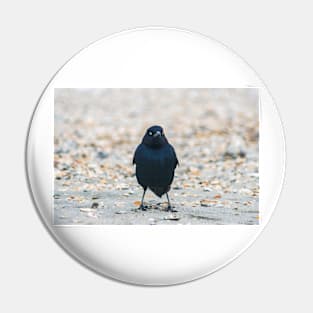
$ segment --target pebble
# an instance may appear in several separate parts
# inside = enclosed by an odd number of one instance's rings
[[[207,192],[211,192],[212,190],[212,189],[208,187],[204,187],[206,188],[203,188],[203,191]]]
[[[217,201],[215,200],[208,199],[204,199],[200,201],[200,205],[204,207],[210,207],[217,203]]]
[[[108,158],[109,154],[105,152],[101,151],[100,151],[97,153],[97,157],[101,159],[104,159]]]
[[[95,202],[93,203],[92,204],[91,208],[94,209],[98,208],[99,207],[99,203]]]
[[[245,188],[243,188],[239,190],[240,193],[248,195],[253,195],[253,191],[249,189]]]
[[[93,208],[80,208],[80,211],[83,212],[88,213],[93,212],[96,210]]]
[[[127,184],[125,184],[121,183],[123,184],[119,184],[115,187],[118,189],[123,190],[128,190],[129,189],[129,185]]]
[[[228,146],[225,152],[224,151],[224,156],[226,159],[229,158],[235,159],[238,157],[244,158],[246,155],[246,145],[244,140],[241,136],[237,135],[233,135],[230,139]]]
[[[177,215],[168,215],[170,216],[166,216],[162,219],[167,220],[172,220],[176,221],[180,220],[180,216],[179,218]]]

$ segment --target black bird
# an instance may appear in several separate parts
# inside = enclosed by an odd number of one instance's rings
[[[158,126],[151,126],[146,132],[141,143],[136,150],[133,159],[133,164],[136,164],[136,175],[138,183],[143,187],[143,195],[141,200],[140,209],[145,210],[143,203],[145,194],[148,187],[154,194],[160,197],[166,193],[168,204],[168,210],[172,210],[168,194],[173,181],[175,168],[178,164],[178,160],[173,146],[169,144],[167,139],[164,134],[162,127]]]

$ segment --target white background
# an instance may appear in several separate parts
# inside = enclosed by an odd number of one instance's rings
[[[232,3],[227,1],[205,2],[189,1],[184,6],[178,1],[140,1],[88,2],[88,6],[73,1],[35,2],[16,2],[12,1],[0,4],[0,33],[1,43],[0,66],[1,94],[1,164],[1,258],[0,277],[1,295],[0,308],[2,312],[39,311],[53,312],[69,310],[77,312],[96,311],[122,312],[126,311],[147,312],[173,311],[188,312],[192,310],[220,312],[260,312],[276,310],[310,312],[313,306],[310,296],[312,292],[312,263],[313,208],[311,203],[312,147],[312,63],[311,16],[312,9],[303,1],[285,3],[281,1],[272,2],[238,1]],[[27,127],[32,111],[40,93],[54,72],[72,55],[87,44],[103,36],[128,28],[145,25],[160,25],[180,27],[201,32],[221,41],[245,58],[266,82],[279,107],[285,128],[287,144],[287,170],[286,182],[278,207],[265,231],[248,251],[230,265],[209,277],[180,286],[157,288],[137,287],[123,284],[100,277],[79,265],[58,247],[41,224],[28,194],[24,171],[24,149]]]

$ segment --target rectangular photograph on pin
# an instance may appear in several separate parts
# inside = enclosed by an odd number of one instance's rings
[[[91,89],[59,88],[54,90],[54,176],[53,219],[54,225],[232,225],[259,225],[259,90],[255,88],[140,88],[133,89],[123,88]]]

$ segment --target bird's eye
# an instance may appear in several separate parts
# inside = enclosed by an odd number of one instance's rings
[[[150,130],[148,133],[149,136],[152,136],[153,134]]]

